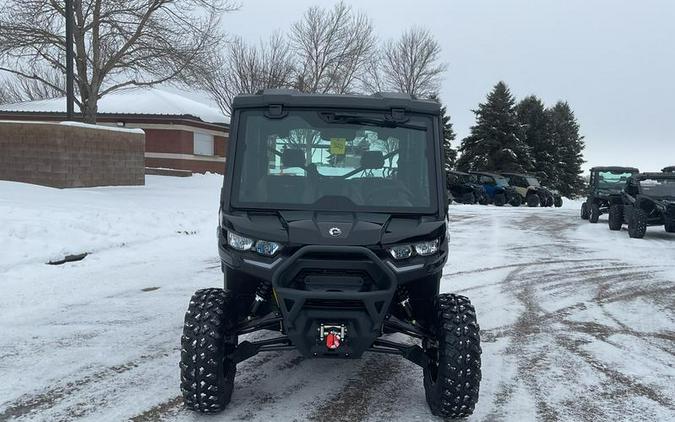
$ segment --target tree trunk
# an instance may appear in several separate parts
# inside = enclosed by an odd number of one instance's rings
[[[97,110],[98,108],[96,98],[95,96],[92,96],[83,101],[82,115],[84,123],[96,124],[97,118]]]

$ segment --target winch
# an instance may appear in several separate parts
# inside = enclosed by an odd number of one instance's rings
[[[344,324],[321,324],[319,330],[319,340],[323,342],[328,350],[337,350],[345,339],[347,330]]]

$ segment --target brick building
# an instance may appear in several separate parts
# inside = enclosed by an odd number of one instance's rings
[[[142,128],[145,133],[145,165],[148,170],[157,169],[173,169],[194,172],[224,172],[229,130],[229,121],[217,108],[209,106],[176,93],[157,88],[125,90],[104,96],[99,102],[97,124],[129,128]],[[54,99],[15,104],[0,105],[0,120],[43,122],[56,122],[65,120],[65,97]]]

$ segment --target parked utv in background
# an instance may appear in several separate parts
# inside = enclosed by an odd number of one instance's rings
[[[189,302],[181,343],[181,391],[187,408],[206,413],[221,412],[231,399],[237,364],[264,351],[296,350],[308,358],[358,359],[367,351],[399,355],[422,367],[425,394],[432,413],[442,417],[464,417],[471,414],[478,399],[481,370],[479,329],[474,309],[467,297],[439,292],[442,271],[448,256],[446,179],[442,166],[442,124],[439,104],[400,94],[363,96],[316,95],[269,89],[257,95],[245,95],[234,98],[228,164],[221,194],[218,233],[218,247],[224,278],[224,289],[210,288],[197,291]],[[268,337],[260,334],[242,341],[240,335],[267,331]]]
[[[479,203],[484,206],[488,203],[488,199],[485,190],[482,185],[478,184],[478,180],[474,175],[458,171],[448,171],[446,176],[447,178],[447,187],[456,202],[467,204],[472,204]]]
[[[510,186],[514,187],[521,198],[522,202],[527,204],[530,208],[539,206],[546,207],[562,207],[562,197],[558,192],[542,187],[536,177],[531,175],[514,173],[501,173],[508,181]]]
[[[675,166],[669,166],[662,169],[662,172],[667,173],[675,173]]]
[[[590,169],[590,176],[588,196],[586,200],[581,206],[581,218],[592,223],[597,223],[601,215],[608,212],[611,205],[623,203],[621,196],[624,188],[629,177],[638,173],[639,169],[629,167],[608,166],[610,167],[595,167]]]
[[[630,177],[621,196],[622,202],[611,204],[609,212],[609,230],[621,230],[623,223],[628,224],[628,233],[631,238],[644,238],[648,226],[664,226],[667,233],[675,233],[675,173],[667,173],[642,173]]]
[[[479,184],[481,184],[485,190],[489,202],[497,206],[502,206],[508,203],[513,206],[520,206],[522,202],[520,197],[514,188],[510,186],[507,180],[499,174],[481,171],[470,171],[469,174],[475,175],[478,179]]]

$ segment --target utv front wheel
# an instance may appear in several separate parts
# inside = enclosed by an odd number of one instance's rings
[[[610,206],[608,219],[609,229],[613,231],[617,231],[621,230],[623,223],[623,207],[620,205],[613,205]]]
[[[675,233],[675,222],[670,223],[666,222],[665,227],[665,231],[669,233]]]
[[[236,370],[236,363],[228,357],[237,346],[237,335],[228,335],[236,320],[233,298],[229,292],[222,289],[211,288],[199,290],[193,295],[186,313],[181,344],[181,360],[180,364],[181,380],[181,389],[185,405],[188,409],[205,413],[215,413],[223,410],[231,398]]]
[[[590,213],[589,218],[590,223],[597,223],[599,220],[600,212],[600,208],[598,204],[592,204],[590,209]]]
[[[522,200],[520,196],[521,195],[513,195],[513,196],[510,201],[510,205],[514,207],[519,207],[521,204],[522,206]]]
[[[547,199],[547,207],[553,207],[554,205],[554,198],[552,196],[548,196]]]
[[[474,194],[470,192],[463,195],[462,200],[463,203],[466,204],[475,204],[476,202],[475,196]]]
[[[506,198],[504,194],[496,194],[494,197],[494,201],[493,201],[495,206],[504,206],[506,201]]]
[[[562,207],[563,203],[562,197],[555,197],[554,200],[554,205],[557,209],[558,208]]]
[[[585,201],[581,206],[581,210],[580,215],[582,220],[589,220],[590,214],[588,207],[588,205]]]
[[[540,204],[540,199],[538,195],[534,194],[531,194],[527,196],[526,201],[528,206],[531,207],[538,207]]]
[[[452,294],[440,294],[436,298],[433,309],[432,329],[436,338],[425,340],[425,350],[429,359],[427,366],[423,369],[425,393],[430,410],[434,415],[446,418],[465,417],[471,415],[478,400],[481,377],[481,354],[479,330],[474,308],[466,297]]]
[[[636,208],[631,211],[630,220],[628,226],[628,230],[630,238],[642,238],[645,236],[647,227],[647,215],[641,208]]]

